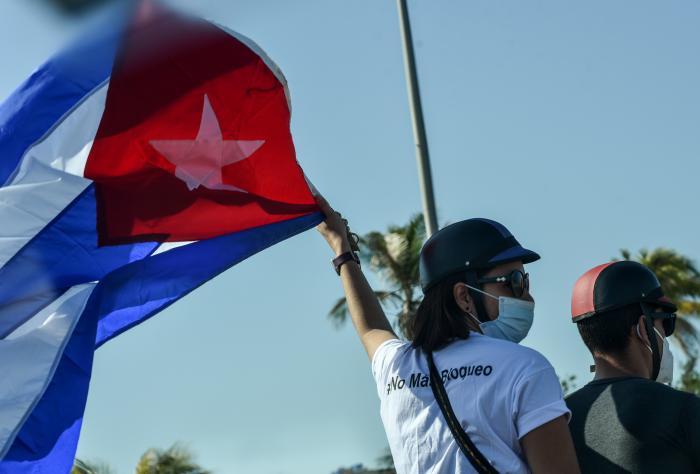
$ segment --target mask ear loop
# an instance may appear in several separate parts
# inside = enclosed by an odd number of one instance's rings
[[[649,351],[653,354],[653,352],[651,346],[649,345],[644,344],[643,339],[639,330],[639,326],[637,325],[635,325],[636,330],[638,337]]]
[[[483,329],[482,331],[481,326],[482,322],[474,315],[470,312],[466,311],[468,312],[466,312],[469,317],[476,322],[478,331],[479,333],[483,334]]]
[[[490,320],[486,312],[483,297],[484,294],[489,295],[482,290],[478,288],[476,271],[468,271],[466,274],[466,286],[471,290],[470,293],[474,302],[477,315],[476,319],[480,322],[486,322]]]
[[[652,354],[652,375],[651,380],[656,380],[660,370],[661,357],[653,325],[653,320],[651,316],[652,310],[647,304],[642,302],[640,305],[644,314],[645,327],[651,348]]]

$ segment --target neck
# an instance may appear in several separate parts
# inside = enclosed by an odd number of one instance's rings
[[[615,355],[596,353],[593,354],[595,366],[595,375],[594,380],[604,379],[618,377],[636,377],[649,378],[651,374],[647,365],[638,357],[633,357],[627,350],[619,355]]]

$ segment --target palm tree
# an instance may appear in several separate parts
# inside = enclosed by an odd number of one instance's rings
[[[111,468],[106,464],[87,462],[76,458],[73,466],[71,470],[71,474],[112,474],[113,472]]]
[[[683,365],[683,371],[680,380],[675,388],[700,396],[700,374],[694,370],[697,359],[697,356],[693,357],[689,357]]]
[[[693,361],[693,365],[698,356],[697,351],[700,340],[700,334],[690,320],[700,316],[700,272],[691,259],[671,249],[663,248],[658,248],[651,251],[643,249],[636,255],[632,256],[629,250],[621,249],[621,255],[626,260],[635,260],[651,269],[658,277],[665,295],[675,303],[678,307],[676,326],[674,337],[684,354]]]
[[[388,289],[374,292],[383,306],[393,308],[396,312],[396,321],[400,332],[407,338],[412,338],[411,323],[420,302],[419,277],[418,266],[420,250],[425,239],[424,219],[421,213],[412,217],[405,226],[390,226],[386,233],[373,231],[360,238],[360,257],[388,285]],[[329,312],[329,318],[339,325],[347,321],[348,309],[345,297],[338,300]]]
[[[136,469],[136,474],[210,474],[210,471],[203,469],[194,462],[194,456],[185,448],[179,444],[175,444],[166,450],[154,449],[150,449],[143,454],[138,463]]]
[[[380,469],[384,469],[388,472],[392,472],[395,474],[395,465],[394,460],[389,447],[387,447],[382,454],[377,460]]]
[[[560,384],[562,392],[565,397],[569,394],[576,390],[577,386],[576,382],[577,376],[570,374],[564,378],[560,378]]]

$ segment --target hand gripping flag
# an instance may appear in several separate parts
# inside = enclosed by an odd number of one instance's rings
[[[133,10],[111,15],[110,21],[43,65],[0,106],[0,208],[0,473],[69,473],[78,441],[95,348],[158,312],[230,266],[265,248],[315,225],[322,219],[296,159],[289,128],[290,112],[285,80],[276,66],[250,40],[204,21],[185,17],[146,1]]]

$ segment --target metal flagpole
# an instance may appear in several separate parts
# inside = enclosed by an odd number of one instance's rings
[[[403,44],[404,59],[413,129],[416,146],[416,154],[426,231],[429,238],[438,228],[429,157],[427,140],[425,129],[414,55],[411,29],[406,0],[397,0]]]

